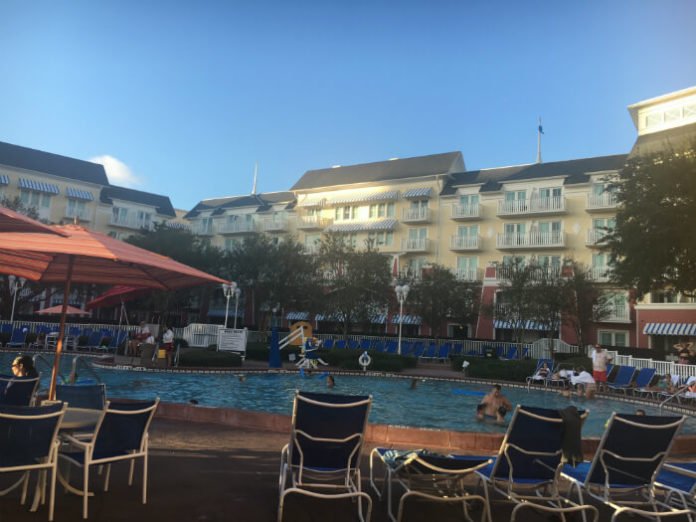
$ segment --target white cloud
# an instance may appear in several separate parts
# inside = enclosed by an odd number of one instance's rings
[[[142,180],[134,174],[126,164],[114,157],[109,155],[104,155],[91,158],[87,161],[103,165],[110,183],[121,186],[133,188],[143,184]]]

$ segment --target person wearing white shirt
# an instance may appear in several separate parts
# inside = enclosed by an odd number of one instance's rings
[[[165,350],[167,362],[167,366],[171,366],[172,360],[172,356],[174,344],[173,342],[174,338],[174,333],[168,325],[164,325],[164,333],[162,337],[162,348]]]

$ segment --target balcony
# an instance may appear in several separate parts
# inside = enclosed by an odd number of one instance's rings
[[[234,221],[230,222],[224,223],[218,226],[218,232],[221,234],[242,234],[255,232],[256,228],[254,221]]]
[[[595,282],[610,282],[610,276],[611,268],[607,266],[594,266],[590,268],[589,275],[591,280]]]
[[[87,209],[70,208],[68,207],[65,211],[65,217],[73,221],[76,217],[80,221],[91,221],[91,212]]]
[[[288,232],[288,221],[286,220],[271,219],[262,221],[262,228],[263,232],[271,233],[284,232]]]
[[[149,230],[153,230],[153,225],[150,219],[146,220],[140,217],[136,216],[115,216],[112,214],[110,218],[110,225],[120,227],[139,230],[144,229]]]
[[[610,233],[609,231],[600,229],[592,229],[588,230],[586,243],[587,246],[598,246],[602,239]]]
[[[206,225],[202,224],[203,223],[199,223],[192,226],[192,233],[196,235],[205,236],[211,236],[215,234],[215,228],[210,222]]]
[[[629,306],[609,306],[606,310],[606,314],[596,321],[602,323],[608,322],[627,323],[631,322]]]
[[[535,282],[551,279],[560,278],[562,271],[560,266],[548,266],[544,265],[538,267],[538,269],[528,274],[531,281]],[[513,268],[505,265],[501,265],[497,267],[496,274],[496,281],[509,281],[514,277]]]
[[[457,220],[477,219],[481,218],[481,213],[480,206],[477,202],[476,204],[466,205],[452,205],[451,218]]]
[[[481,249],[481,243],[480,236],[466,236],[452,235],[450,241],[450,250],[456,251],[477,250]]]
[[[416,239],[408,239],[402,240],[402,250],[405,252],[428,252],[430,247],[430,241],[426,238],[418,238]]]
[[[424,208],[419,208],[415,209],[403,209],[402,221],[405,223],[426,223],[430,222],[431,216],[430,209]]]
[[[322,230],[327,226],[331,224],[331,220],[326,218],[322,218],[318,216],[303,216],[298,218],[297,227],[303,230]]]
[[[609,192],[605,192],[601,194],[588,194],[587,201],[586,210],[591,211],[599,211],[615,209],[618,205],[617,196],[613,193]]]
[[[540,248],[563,248],[565,245],[565,234],[561,232],[549,233],[532,232],[528,234],[497,234],[496,247],[499,249],[517,249]]]
[[[482,278],[482,271],[479,269],[461,269],[456,271],[456,275],[457,279],[461,281],[480,281]]]
[[[562,196],[556,197],[534,197],[522,200],[502,201],[498,201],[498,210],[497,215],[502,217],[507,216],[536,215],[544,215],[566,213],[566,199]]]

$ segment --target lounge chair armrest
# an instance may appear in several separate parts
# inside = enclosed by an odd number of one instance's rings
[[[92,444],[92,438],[88,441],[82,440],[73,435],[68,434],[64,434],[60,437],[62,437],[64,441],[69,443],[82,449],[85,449]]]
[[[528,508],[551,514],[560,515],[565,515],[585,511],[589,511],[592,515],[594,522],[598,521],[599,513],[596,507],[589,505],[578,505],[570,507],[556,507],[533,503],[534,502],[526,502],[517,505],[512,511],[510,519],[510,522],[515,522],[517,514],[520,510]]]

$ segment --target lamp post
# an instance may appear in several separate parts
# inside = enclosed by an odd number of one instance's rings
[[[17,295],[26,282],[26,279],[21,277],[17,277],[13,275],[9,275],[8,280],[10,287],[10,292],[12,293],[13,297],[10,322],[13,324],[14,320],[15,307],[16,303]]]
[[[235,330],[237,327],[238,310],[239,298],[241,293],[241,289],[237,286],[234,290],[235,300],[235,305],[234,324],[233,326]]]
[[[403,305],[408,295],[410,289],[407,283],[403,285],[397,285],[395,288],[396,297],[399,302],[399,319],[398,342],[398,354],[401,355],[402,334],[403,316]]]
[[[237,285],[234,281],[229,283],[223,283],[222,288],[224,295],[226,299],[225,320],[224,326],[226,329],[228,324],[228,320],[229,302],[231,297],[235,294],[235,290],[237,290]]]

